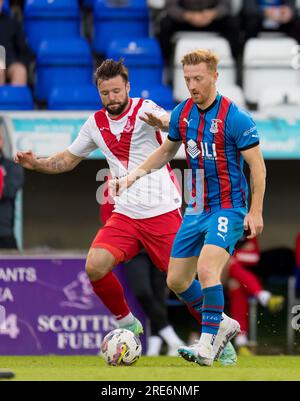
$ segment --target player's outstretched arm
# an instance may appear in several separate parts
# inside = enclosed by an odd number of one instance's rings
[[[65,152],[58,153],[54,155],[47,158],[37,158],[35,154],[31,151],[23,152],[17,152],[14,159],[17,164],[19,164],[25,168],[30,170],[34,170],[41,173],[50,174],[58,174],[70,171],[76,167],[83,158],[74,155],[67,150],[63,151]]]
[[[167,113],[159,117],[156,115],[152,113],[145,112],[145,115],[139,117],[140,119],[149,125],[162,131],[167,132],[169,128],[170,115],[168,114]]]
[[[262,233],[263,229],[263,219],[262,215],[263,209],[263,204],[265,189],[266,169],[263,157],[259,146],[255,146],[255,147],[241,152],[244,158],[249,166],[250,170],[250,176],[251,192],[252,196],[251,201],[251,206],[249,212],[245,218],[244,223],[244,229],[251,232],[247,238],[251,239]]]
[[[174,158],[180,147],[182,143],[181,141],[174,142],[168,139],[166,139],[161,146],[157,149],[139,166],[134,170],[127,176],[120,179],[114,179],[110,180],[109,185],[109,190],[112,197],[121,195],[121,193],[132,185],[136,181],[146,175],[152,172],[161,168]]]

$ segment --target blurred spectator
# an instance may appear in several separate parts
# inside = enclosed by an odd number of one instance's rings
[[[296,0],[274,0],[270,1],[262,0],[244,0],[242,13],[243,17],[243,24],[245,32],[245,39],[248,40],[249,38],[256,37],[260,31],[269,31],[282,32],[295,39],[300,43],[300,19],[297,13],[296,5]]]
[[[5,14],[2,12],[3,0],[0,0],[0,45],[4,47],[6,51],[6,70],[0,70],[0,85],[4,84],[8,81],[12,85],[27,85],[27,70],[32,57],[31,52],[26,42],[24,33],[20,23],[15,19],[10,16]]]
[[[14,233],[15,202],[17,191],[22,188],[24,180],[23,168],[5,157],[3,153],[4,143],[4,138],[2,133],[0,131],[0,165],[1,173],[3,176],[3,187],[2,196],[0,200],[0,249],[17,249],[17,245]]]
[[[174,329],[168,321],[168,315],[167,304],[168,290],[166,284],[166,277],[165,273],[160,271],[153,263],[145,251],[141,251],[137,256],[125,264],[125,270],[128,282],[133,292],[144,311],[150,322],[151,335],[148,340],[147,356],[154,356],[160,355],[161,348],[164,340],[168,348],[167,355],[172,356],[177,356],[177,349],[184,343],[177,335]],[[104,224],[111,215],[114,209],[113,202],[108,193],[108,187],[106,186],[103,195],[104,202],[101,206],[100,211],[100,221]]]
[[[172,37],[175,32],[180,31],[203,31],[218,32],[229,41],[232,53],[236,59],[239,51],[239,23],[237,18],[231,16],[231,0],[166,0],[165,14],[160,23],[160,31],[158,35],[162,50],[167,63],[170,63],[173,49],[172,46]]]
[[[241,326],[241,332],[235,339],[235,344],[238,349],[240,354],[247,355],[251,354],[248,344],[249,320],[249,297],[255,297],[262,306],[268,308],[270,312],[275,313],[282,309],[284,301],[284,297],[278,295],[274,295],[270,292],[264,289],[259,279],[248,268],[257,265],[260,259],[260,249],[256,238],[252,240],[240,241],[234,254],[229,263],[227,272],[228,276],[228,283],[230,307],[230,316],[238,321]]]

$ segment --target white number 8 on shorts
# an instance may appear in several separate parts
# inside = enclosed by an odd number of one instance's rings
[[[218,226],[218,231],[222,232],[223,233],[227,233],[228,229],[228,218],[226,217],[219,217],[218,222],[219,223]]]

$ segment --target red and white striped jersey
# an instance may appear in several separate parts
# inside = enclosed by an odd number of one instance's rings
[[[147,112],[160,116],[167,112],[151,101],[133,97],[130,101],[130,106],[122,115],[112,120],[105,109],[101,110],[90,116],[81,129],[78,136],[68,149],[73,154],[79,157],[86,157],[98,147],[106,158],[109,165],[112,177],[120,177],[126,175],[141,164],[148,156],[161,145],[161,133],[141,120],[138,116],[142,116]],[[141,178],[119,196],[115,198],[115,212],[121,213],[135,219],[142,219],[157,216],[175,210],[181,206],[181,197],[176,185],[169,164],[161,169]]]

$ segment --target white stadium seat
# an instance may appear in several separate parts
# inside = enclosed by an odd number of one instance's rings
[[[293,52],[297,46],[297,42],[293,38],[256,38],[248,40],[245,47],[244,56],[244,81],[243,86],[246,99],[249,103],[258,103],[261,95],[264,90],[270,88],[274,88],[278,86],[296,86],[300,84],[300,77],[299,70],[295,69],[292,64],[293,56]]]
[[[147,3],[149,7],[154,9],[161,10],[165,7],[166,3],[166,0],[147,0]],[[236,15],[240,12],[242,5],[243,0],[231,0],[232,6],[232,15]]]
[[[181,31],[177,31],[172,37],[172,42],[176,44],[181,39],[198,40],[200,35],[201,39],[206,38],[212,38],[219,37],[219,34],[216,32],[203,31],[199,32]]]
[[[217,53],[220,58],[219,71],[219,82],[220,86],[235,85],[235,66],[228,41],[221,37],[214,35],[209,35],[206,33],[196,32],[192,33],[186,33],[180,37],[176,42],[175,49],[173,74],[174,88],[174,98],[178,101],[182,101],[188,97],[189,97],[189,93],[187,89],[183,75],[181,61],[182,57],[189,52],[201,48],[212,50]]]
[[[165,7],[166,3],[166,0],[147,0],[147,3],[150,8],[157,10],[161,10]]]
[[[300,86],[296,87],[283,87],[269,88],[263,91],[259,100],[258,106],[259,110],[263,110],[267,107],[286,104],[289,105],[296,105],[300,106]]]
[[[235,103],[240,107],[245,108],[246,106],[244,94],[242,89],[238,85],[222,86],[217,85],[218,91],[219,91],[221,95],[223,95],[231,100]]]
[[[258,109],[262,112],[269,117],[273,118],[275,117],[280,118],[284,118],[288,120],[292,120],[299,119],[300,107],[300,86],[296,87],[285,87],[269,88],[264,90],[261,94],[258,105]]]

